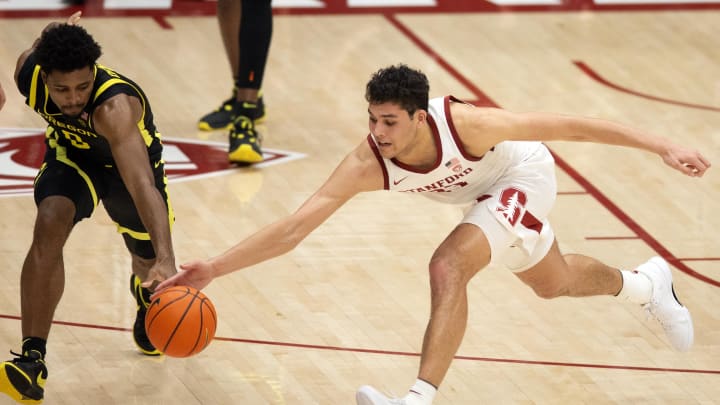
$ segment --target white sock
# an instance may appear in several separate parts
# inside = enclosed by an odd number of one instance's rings
[[[637,304],[644,304],[650,301],[652,294],[653,288],[651,280],[645,275],[634,270],[633,271],[621,270],[621,274],[623,279],[623,286],[617,296]]]
[[[417,379],[414,385],[410,389],[407,395],[403,399],[406,401],[407,405],[431,405],[438,389],[431,384],[421,379]]]

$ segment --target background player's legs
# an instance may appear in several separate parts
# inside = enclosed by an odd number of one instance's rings
[[[261,138],[255,131],[254,122],[264,117],[264,106],[259,96],[269,49],[272,32],[272,12],[270,0],[242,0],[242,6],[239,39],[239,48],[238,73],[235,84],[236,92],[236,103],[233,109],[233,120],[229,135],[229,161],[241,164],[250,164],[262,161]]]
[[[259,121],[265,117],[264,101],[260,92],[272,34],[272,9],[270,0],[254,0],[250,1],[234,0],[218,0],[217,13],[219,28],[232,74],[233,88],[232,96],[223,102],[219,108],[205,115],[199,120],[198,127],[202,130],[230,129],[234,118],[241,113],[253,121]]]
[[[270,0],[242,0],[242,6],[238,42],[239,50],[237,62],[238,66],[235,76],[237,92],[237,101],[254,103],[258,102],[258,94],[262,84],[269,51],[272,34],[272,9]],[[260,117],[251,116],[254,120]],[[233,56],[228,53],[229,58]]]
[[[219,0],[217,3],[217,15],[219,27],[228,60],[230,64],[233,82],[237,80],[239,64],[239,39],[242,8],[242,4],[241,0]]]

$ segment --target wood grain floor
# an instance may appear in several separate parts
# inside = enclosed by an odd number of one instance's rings
[[[320,185],[343,156],[367,134],[364,83],[379,67],[400,62],[422,69],[430,78],[432,95],[448,95],[518,111],[540,110],[595,116],[624,122],[699,148],[716,165],[720,164],[720,36],[717,29],[720,13],[713,11],[451,14],[277,15],[264,88],[269,118],[260,128],[267,148],[304,154],[305,158],[262,168],[237,169],[217,176],[171,183],[170,192],[178,218],[173,235],[179,262],[220,253],[245,236],[293,210]],[[461,218],[460,210],[416,198],[379,192],[360,196],[348,204],[290,254],[213,282],[206,290],[219,312],[218,339],[204,352],[190,359],[146,358],[135,352],[130,331],[135,308],[128,289],[129,259],[113,226],[102,210],[77,226],[65,250],[67,286],[49,339],[46,404],[351,404],[357,387],[365,383],[401,395],[414,380],[430,302],[426,264],[435,247]],[[559,197],[551,218],[562,249],[591,255],[627,269],[658,253],[673,261],[676,291],[694,316],[696,341],[690,353],[676,354],[668,345],[658,324],[646,321],[641,309],[610,297],[542,301],[511,274],[492,267],[478,274],[470,285],[470,320],[465,340],[437,397],[436,404],[713,404],[720,396],[720,306],[719,286],[720,172],[712,168],[703,179],[688,179],[664,166],[658,158],[639,151],[589,144],[551,143],[558,157]],[[150,98],[159,128],[167,139],[225,142],[226,133],[198,133],[195,120],[230,94],[230,75],[214,17],[167,17],[170,30],[148,17],[100,17],[81,20],[104,48],[103,63],[137,80]],[[0,197],[0,347],[20,349],[19,274],[29,242],[35,213],[31,196]],[[15,57],[30,45],[49,18],[0,19],[0,79],[9,95],[0,117],[0,128],[43,128],[43,121],[26,107],[11,83]],[[601,80],[579,66],[589,67]]]

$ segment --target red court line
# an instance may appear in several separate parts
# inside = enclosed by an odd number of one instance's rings
[[[641,239],[637,236],[609,236],[605,237],[585,237],[586,240],[632,240]]]
[[[582,363],[526,360],[456,355],[454,359],[463,360],[485,362],[552,366],[582,368],[611,369],[634,371],[645,371],[702,374],[720,374],[720,370],[704,369],[690,369],[617,365]],[[381,350],[308,344],[249,339],[220,337],[216,336],[214,340],[221,341],[273,346],[319,350],[387,355],[411,357],[419,357],[420,353],[412,352]],[[60,321],[54,320],[53,324],[93,329],[114,331],[131,332],[131,328],[126,328],[83,323]],[[20,317],[0,314],[0,318],[15,320],[20,320]]]
[[[587,75],[596,81],[606,86],[621,92],[633,95],[639,97],[670,104],[686,107],[720,112],[720,108],[690,103],[683,102],[651,95],[626,88],[619,85],[615,84],[604,78],[597,73],[585,63],[581,61],[573,61],[573,63]]]
[[[394,26],[414,43],[418,47],[425,52],[428,56],[434,60],[457,80],[472,92],[476,98],[477,105],[486,106],[497,106],[497,104],[478,88],[473,83],[458,72],[447,61],[434,51],[431,47],[426,44],[409,29],[404,25],[393,15],[389,14],[385,14],[385,16],[390,22]]]
[[[678,259],[664,246],[614,203],[587,179],[551,150],[557,165],[611,213],[663,258],[681,271],[689,275],[714,286],[720,287],[720,282],[695,271]],[[487,106],[500,107],[466,78],[451,66],[436,52],[396,18],[391,15],[385,15],[388,20],[403,33],[417,46],[444,68],[459,82],[465,86],[480,100]]]

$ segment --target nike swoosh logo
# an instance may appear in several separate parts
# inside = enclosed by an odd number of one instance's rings
[[[409,176],[406,176],[398,180],[394,180],[393,183],[394,185],[398,185],[399,184],[407,178]]]

